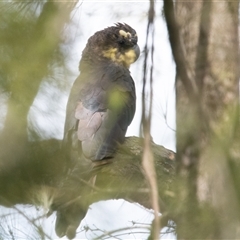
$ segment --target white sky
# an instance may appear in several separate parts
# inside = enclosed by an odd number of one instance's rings
[[[85,1],[79,5],[72,15],[74,20],[75,26],[69,28],[70,34],[66,35],[67,39],[71,44],[65,49],[68,53],[69,60],[69,66],[74,74],[68,79],[61,79],[66,82],[66,95],[58,95],[52,86],[45,84],[42,85],[42,90],[35,101],[30,113],[30,118],[34,118],[40,131],[44,132],[49,137],[53,137],[62,138],[65,115],[65,108],[71,84],[79,73],[78,66],[82,51],[89,37],[97,31],[112,25],[117,22],[125,22],[134,28],[138,32],[139,46],[142,52],[144,47],[146,35],[147,15],[149,5],[148,1],[100,1]],[[162,0],[156,3],[155,39],[154,74],[153,119],[151,133],[155,142],[168,148],[175,151],[175,92],[174,88],[175,74],[175,66],[173,61],[169,44],[167,30],[162,15]],[[96,226],[103,230],[111,230],[132,225],[131,221],[134,221],[145,224],[150,223],[153,217],[152,212],[143,208],[136,204],[131,204],[125,201],[119,200],[111,200],[107,202],[100,202],[92,205],[79,230],[78,239],[91,239],[95,237],[94,232],[89,232],[81,231],[83,226],[87,225],[93,228]],[[141,112],[141,99],[142,77],[143,55],[141,55],[138,61],[132,65],[130,69],[136,84],[137,98],[137,109],[135,117],[127,133],[128,136],[139,136],[139,128]],[[55,215],[41,222],[54,239],[56,236],[54,232]],[[123,236],[121,239],[146,239],[147,235],[143,233],[139,235],[135,233]],[[26,231],[26,225],[19,219],[16,229],[20,229],[20,231]],[[161,238],[166,239],[175,238],[172,234]],[[32,212],[36,210],[33,206],[29,211]]]

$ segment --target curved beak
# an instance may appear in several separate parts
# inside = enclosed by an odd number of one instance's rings
[[[135,54],[135,58],[134,62],[137,60],[140,54],[140,49],[138,45],[139,44],[135,44],[132,48],[133,49]]]

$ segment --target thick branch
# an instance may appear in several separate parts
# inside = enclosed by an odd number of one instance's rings
[[[172,51],[173,56],[176,63],[177,73],[181,80],[186,90],[187,94],[191,101],[192,100],[196,100],[196,97],[198,93],[197,89],[193,82],[189,76],[187,69],[186,61],[179,34],[179,28],[178,28],[175,16],[174,9],[173,1],[171,0],[164,0],[164,12],[169,35],[169,39]]]
[[[211,22],[210,24],[211,18],[211,6],[212,2],[210,1],[204,1],[202,4],[201,16],[199,30],[199,35],[197,51],[196,62],[195,67],[196,79],[196,83],[198,87],[200,94],[201,94],[204,84],[204,79],[207,73],[207,69],[209,65],[208,58],[208,51],[209,41]]]
[[[151,208],[151,201],[149,198],[149,189],[141,167],[141,160],[143,152],[143,139],[135,137],[127,138],[124,145],[120,146],[119,150],[114,158],[107,164],[91,168],[87,170],[79,167],[72,169],[66,169],[66,160],[63,153],[60,149],[61,141],[55,140],[51,140],[39,143],[32,143],[25,155],[9,172],[0,171],[0,205],[11,206],[18,203],[27,204],[46,204],[43,201],[48,195],[48,199],[54,198],[51,207],[52,211],[57,211],[56,231],[59,236],[66,235],[70,238],[74,237],[75,231],[87,211],[89,205],[100,200],[121,198],[141,204],[146,207]],[[153,143],[152,146],[157,174],[158,188],[161,203],[165,209],[168,202],[164,200],[172,196],[169,190],[170,184],[173,178],[175,153]]]

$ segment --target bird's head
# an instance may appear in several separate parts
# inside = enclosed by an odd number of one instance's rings
[[[87,59],[91,53],[96,59],[100,59],[104,58],[118,64],[124,65],[125,67],[129,68],[131,64],[137,60],[140,54],[140,50],[137,44],[138,39],[136,31],[128,25],[124,23],[124,24],[120,23],[116,23],[115,26],[108,27],[103,30],[96,32],[93,36],[89,38],[87,45],[83,52],[83,58],[86,54]]]

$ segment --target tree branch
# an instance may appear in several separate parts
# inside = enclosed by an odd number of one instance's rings
[[[33,204],[46,205],[46,199],[48,199],[50,206],[50,213],[57,210],[56,232],[60,235],[65,234],[70,238],[74,238],[76,230],[87,211],[89,205],[100,200],[123,198],[130,201],[136,202],[148,208],[152,206],[149,196],[148,184],[143,173],[141,163],[143,151],[143,139],[135,137],[126,138],[124,145],[120,146],[119,150],[109,164],[101,165],[97,167],[89,168],[88,172],[83,173],[81,168],[76,168],[69,171],[66,165],[66,161],[64,153],[60,150],[61,141],[55,140],[50,140],[37,143],[32,143],[29,149],[25,153],[25,157],[18,162],[10,171],[6,172],[0,169],[0,204],[6,206],[10,207],[16,204]],[[167,199],[172,198],[170,187],[174,174],[175,154],[171,151],[157,145],[152,142],[151,145],[154,157],[154,163],[156,167],[156,177],[158,184],[158,191],[161,196],[159,203],[163,206],[162,211],[170,203]]]
[[[181,44],[181,40],[179,35],[179,31],[176,20],[175,15],[173,1],[171,0],[164,0],[164,12],[169,35],[169,39],[172,51],[173,56],[176,63],[177,73],[183,84],[186,90],[187,94],[187,95],[190,99],[195,101],[197,99],[198,91],[198,90],[195,84],[190,77],[188,72],[184,53],[183,48]]]
[[[210,1],[204,1],[202,4],[201,16],[199,30],[198,46],[196,50],[197,52],[195,68],[196,78],[196,83],[198,87],[200,95],[201,93],[202,95],[202,91],[204,84],[204,77],[206,76],[207,72],[206,72],[209,65],[208,60],[208,51],[210,31],[211,24],[210,19],[211,21],[211,8],[212,2]]]
[[[151,138],[150,133],[152,112],[152,108],[153,86],[152,87],[153,79],[153,68],[154,60],[153,62],[154,46],[154,18],[155,16],[154,1],[150,0],[150,5],[148,15],[148,21],[146,38],[145,49],[145,53],[143,73],[143,78],[142,111],[142,119],[141,123],[144,134],[144,148],[142,158],[142,165],[144,174],[147,181],[149,185],[150,190],[150,195],[155,218],[154,219],[152,228],[153,238],[156,239],[159,237],[159,232],[161,228],[159,218],[159,214],[160,210],[159,201],[157,181],[156,176],[156,172],[154,164],[154,158],[151,147]],[[148,50],[149,34],[151,30],[152,36],[152,40],[150,53],[151,59],[151,64],[149,81],[150,89],[150,102],[148,108],[146,108],[145,95],[147,79],[147,64],[148,56],[149,48]],[[147,110],[149,111],[147,114]]]

